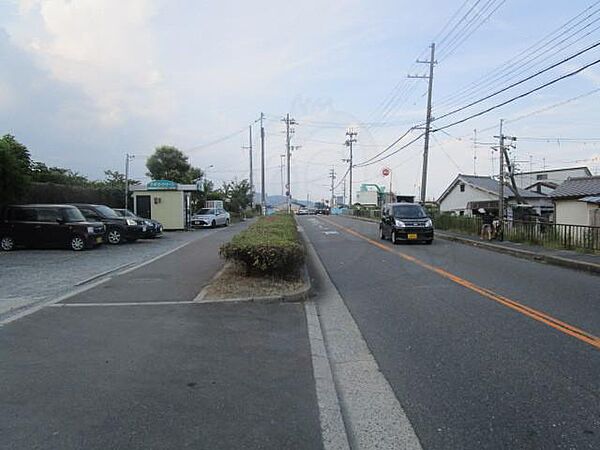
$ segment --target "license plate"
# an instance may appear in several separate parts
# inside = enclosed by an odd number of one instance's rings
[[[142,228],[142,232],[146,232],[146,226],[143,226]]]
[[[417,235],[416,233],[409,233],[407,236],[408,239],[411,240],[416,240],[418,236]]]
[[[102,236],[99,236],[95,238],[96,243],[102,243],[103,241],[103,240]]]

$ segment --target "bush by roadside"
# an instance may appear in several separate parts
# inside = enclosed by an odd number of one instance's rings
[[[272,216],[262,217],[247,229],[238,234],[228,243],[221,246],[220,253],[225,259],[243,264],[247,274],[291,275],[297,272],[304,262],[305,258],[304,249],[299,237],[294,216],[281,214]]]

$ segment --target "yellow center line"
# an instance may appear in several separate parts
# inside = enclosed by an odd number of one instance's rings
[[[370,238],[356,231],[334,222],[328,219],[321,218],[326,222],[383,250],[395,254],[408,261],[420,266],[456,283],[487,298],[497,302],[522,314],[547,325],[565,334],[569,335],[589,344],[600,350],[600,338],[597,337],[583,330],[559,320],[549,315],[489,290],[451,273],[441,268],[429,264]]]

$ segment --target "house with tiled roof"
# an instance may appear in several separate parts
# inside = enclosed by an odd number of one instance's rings
[[[589,177],[583,177],[569,178],[556,188],[549,196],[553,200],[555,209],[555,223],[570,225],[600,226],[600,176],[591,176]]]
[[[500,184],[498,180],[490,177],[459,174],[450,184],[437,201],[441,212],[471,216],[480,208],[484,208],[497,216],[499,208],[499,194]],[[518,196],[510,184],[504,184],[504,199],[508,208],[508,215],[512,218],[512,210],[517,208],[528,209],[530,213],[541,215],[549,215],[553,209],[552,201],[544,194],[517,188]]]

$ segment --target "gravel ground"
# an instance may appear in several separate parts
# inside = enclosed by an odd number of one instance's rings
[[[90,278],[121,267],[126,268],[160,255],[181,245],[218,231],[214,230],[199,230],[190,232],[166,232],[158,239],[142,240],[118,246],[103,245],[96,249],[79,252],[68,250],[18,250],[11,252],[0,252],[0,316],[12,310],[30,305],[65,294],[81,283]]]
[[[216,280],[213,281],[207,290],[204,299],[219,299],[257,297],[292,294],[304,287],[304,281],[301,276],[295,276],[285,279],[269,276],[245,276],[245,270],[234,264],[229,264]]]

